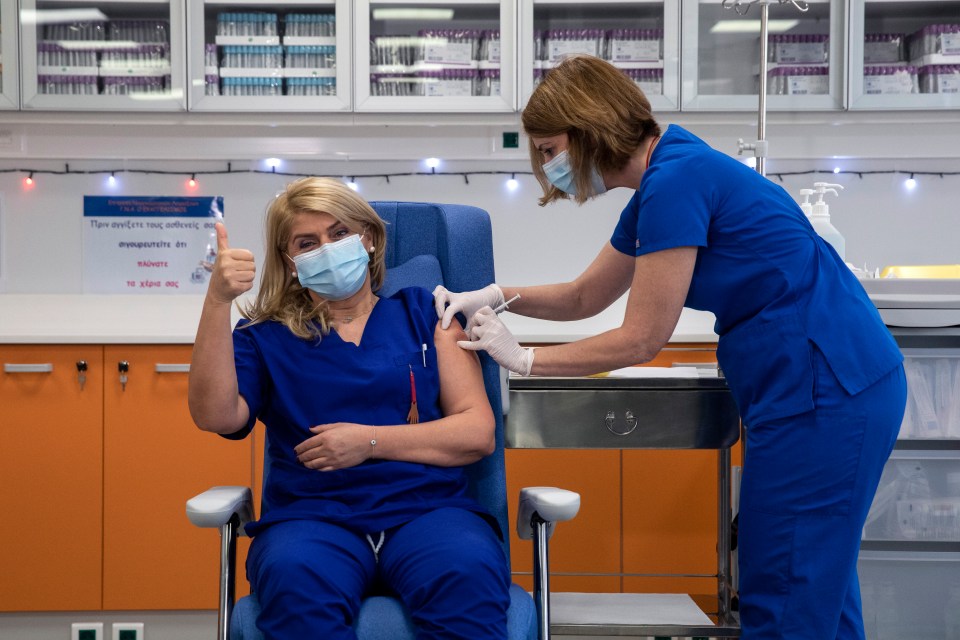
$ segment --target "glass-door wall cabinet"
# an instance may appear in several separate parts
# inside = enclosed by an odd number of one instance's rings
[[[960,0],[873,0],[850,3],[851,21],[849,106],[853,109],[935,109],[960,107]]]
[[[355,91],[357,111],[433,112],[510,112],[516,110],[516,0],[355,0]]]
[[[0,5],[0,109],[17,109],[19,105],[19,60],[17,6],[15,2],[6,2]]]
[[[349,0],[191,0],[188,4],[190,110],[227,111],[342,111],[351,109],[351,17]]]
[[[601,57],[615,65],[636,82],[650,101],[654,110],[679,110],[679,0],[607,0],[589,3],[578,0],[522,0],[520,7],[520,86],[521,106],[526,103],[535,86],[564,56],[583,53]]]
[[[75,0],[21,0],[22,84],[22,104],[25,109],[56,110],[184,110],[186,106],[184,87],[185,48],[182,3],[176,0],[94,0],[82,3]]]
[[[742,3],[737,11],[732,0],[726,4],[718,0],[686,0],[682,5],[682,38],[684,45],[682,68],[682,107],[686,110],[755,110],[758,104],[760,61],[760,6]],[[845,6],[843,0],[810,0],[804,12],[792,3],[770,3],[769,10],[767,49],[767,108],[771,110],[843,109],[845,93]]]

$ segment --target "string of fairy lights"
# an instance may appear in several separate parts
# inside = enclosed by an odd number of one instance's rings
[[[109,168],[83,169],[71,168],[68,163],[61,169],[23,167],[0,169],[0,174],[21,174],[23,187],[27,189],[35,189],[41,176],[104,175],[109,187],[118,189],[123,175],[183,176],[188,189],[197,189],[200,185],[200,179],[205,176],[260,174],[297,178],[324,175],[316,172],[301,172],[281,170],[282,161],[275,159],[266,160],[267,169],[247,168],[235,168],[230,162],[222,169],[190,170],[174,170],[131,168]],[[428,171],[407,171],[329,174],[324,176],[342,180],[355,190],[360,190],[360,180],[384,179],[389,185],[391,179],[414,177],[459,177],[469,186],[471,177],[488,176],[505,176],[505,187],[511,190],[518,188],[517,176],[533,176],[532,171],[500,170],[480,170],[456,171],[438,170],[441,164],[439,159],[431,158],[424,161]],[[816,168],[794,171],[768,171],[765,177],[783,182],[786,178],[809,175],[845,175],[860,178],[879,175],[904,176],[904,187],[912,189],[918,185],[918,178],[932,178],[943,179],[960,175],[960,171],[917,170],[897,168],[890,169],[854,170],[835,167],[831,169]]]

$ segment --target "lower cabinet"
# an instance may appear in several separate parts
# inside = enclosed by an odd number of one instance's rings
[[[218,597],[219,536],[215,530],[193,528],[185,516],[185,500],[214,485],[251,485],[253,477],[252,441],[233,442],[198,430],[190,418],[186,401],[190,345],[57,345],[37,346],[0,345],[0,402],[4,411],[0,431],[0,510],[11,524],[0,528],[0,547],[6,550],[0,578],[0,611],[215,609]],[[77,362],[87,363],[82,389]],[[121,363],[126,363],[126,383],[121,382]]]
[[[0,345],[0,408],[0,509],[5,521],[0,528],[0,611],[79,610],[100,609],[102,604],[103,512],[103,351],[101,347]],[[76,363],[87,362],[87,380],[81,389]]]
[[[216,484],[253,486],[258,503],[262,473],[262,430],[237,443],[198,430],[190,418],[186,401],[191,345],[0,345],[0,407],[0,509],[9,523],[0,528],[0,549],[5,550],[0,580],[0,611],[168,610],[215,609],[218,595],[219,536],[215,530],[194,528],[185,516],[185,500]],[[579,492],[583,501],[577,519],[561,525],[551,542],[552,588],[559,591],[711,593],[716,581],[708,578],[650,577],[629,574],[710,574],[716,571],[716,454],[710,451],[507,450],[506,457],[511,518],[515,517],[520,487],[550,484]],[[532,589],[532,544],[510,531],[515,582]],[[651,365],[716,362],[712,348],[663,352]],[[242,538],[237,568],[239,597],[248,592],[243,567],[249,540]]]
[[[519,489],[524,486],[553,485],[581,493],[581,511],[574,520],[558,525],[550,544],[551,590],[581,592],[685,593],[717,597],[717,544],[717,451],[593,450],[515,449],[506,451],[508,490],[511,518],[515,518]],[[716,366],[715,344],[671,344],[648,366]],[[532,542],[520,540],[512,530],[511,549],[514,582],[531,589]],[[740,465],[740,443],[731,450],[732,464]]]

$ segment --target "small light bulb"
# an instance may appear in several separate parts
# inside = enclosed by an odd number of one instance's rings
[[[194,175],[188,181],[188,187],[192,189],[196,187],[198,183],[197,182]]]
[[[506,186],[509,191],[515,191],[519,185],[518,181],[514,178],[509,178],[506,183]]]
[[[839,168],[841,167],[836,167],[833,169],[833,173],[835,174],[839,174],[841,169]]]
[[[346,184],[350,189],[354,191],[358,191],[359,187],[358,183],[354,180],[350,180],[346,182]]]
[[[108,178],[108,185],[112,187],[116,185],[116,180],[115,176],[112,172],[111,174]]]
[[[24,183],[27,187],[31,187],[34,185],[34,181],[31,173],[31,175],[27,177],[24,179]]]
[[[913,190],[917,185],[916,179],[911,176],[911,177],[905,180],[904,185],[908,190]]]
[[[425,163],[427,167],[433,169],[437,168],[440,164],[440,159],[433,157],[425,159]]]
[[[269,158],[265,160],[265,163],[268,168],[275,169],[279,168],[281,164],[281,160],[278,158]]]

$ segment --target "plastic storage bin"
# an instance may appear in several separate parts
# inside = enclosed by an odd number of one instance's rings
[[[768,36],[768,62],[783,64],[824,64],[829,62],[829,36],[825,34],[776,34]]]
[[[873,541],[960,542],[960,453],[952,453],[952,457],[944,456],[945,452],[909,452],[897,450],[884,469],[876,495],[863,530],[863,539]]]
[[[863,59],[864,63],[870,65],[888,63],[895,63],[905,61],[906,55],[906,34],[900,33],[869,33],[864,35],[864,44]]]
[[[929,55],[960,55],[960,24],[934,24],[925,26],[913,33],[909,39],[909,55],[911,60],[916,60]]]
[[[918,69],[910,65],[887,65],[885,66],[864,66],[864,93],[868,95],[897,95],[919,93]]]
[[[817,65],[809,66],[791,66],[777,67],[768,71],[767,75],[768,79],[767,90],[767,95],[825,95],[829,93],[829,67]]]
[[[930,553],[861,551],[858,563],[866,636],[868,640],[902,639],[919,640],[942,640],[960,638],[960,553]]]
[[[921,67],[919,71],[919,85],[922,93],[939,94],[955,94],[960,93],[960,64],[954,65],[926,65]]]

